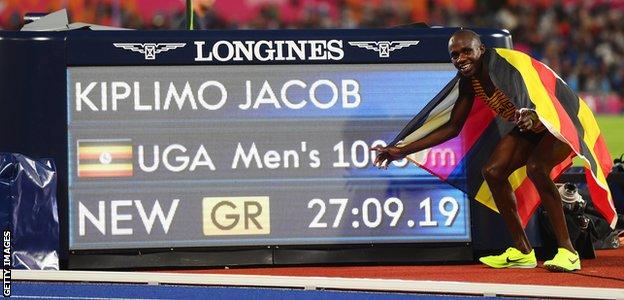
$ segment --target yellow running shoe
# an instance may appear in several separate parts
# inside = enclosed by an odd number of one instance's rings
[[[513,247],[509,247],[503,254],[497,255],[487,256],[479,258],[479,261],[488,266],[494,268],[533,268],[537,266],[537,262],[534,251],[533,249],[529,254],[525,254]]]
[[[581,269],[581,265],[579,256],[577,252],[572,252],[564,248],[559,248],[557,253],[552,260],[544,261],[544,267],[550,271],[557,272],[570,272]]]

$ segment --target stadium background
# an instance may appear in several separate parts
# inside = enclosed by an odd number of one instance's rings
[[[598,121],[603,131],[612,156],[619,157],[624,151],[624,140],[620,139],[619,127],[624,123],[624,16],[624,0],[599,1],[567,0],[464,0],[460,1],[442,0],[395,0],[391,1],[371,0],[367,1],[349,0],[193,0],[196,16],[195,25],[201,29],[269,29],[340,28],[385,28],[417,22],[424,22],[431,26],[454,26],[504,28],[512,33],[515,49],[528,53],[549,65],[576,91],[580,94],[598,116]],[[50,12],[66,7],[71,21],[146,30],[160,30],[183,29],[185,21],[185,0],[2,0],[0,4],[0,30],[18,30],[22,25],[22,16],[28,12]]]

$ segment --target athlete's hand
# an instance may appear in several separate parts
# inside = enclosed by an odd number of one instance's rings
[[[517,110],[516,111],[514,117],[515,122],[521,132],[528,131],[535,127],[540,123],[539,119],[535,110],[526,108],[522,108]]]
[[[401,159],[405,156],[401,152],[399,147],[392,146],[383,147],[379,145],[370,149],[377,152],[376,157],[374,161],[374,165],[381,169],[387,169],[388,166],[392,161]]]

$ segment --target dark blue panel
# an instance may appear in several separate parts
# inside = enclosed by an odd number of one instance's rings
[[[66,257],[67,250],[67,159],[66,90],[65,33],[49,32],[0,32],[0,92],[0,127],[2,131],[0,139],[0,151],[24,154],[34,158],[52,158],[57,166],[58,184],[58,195],[61,249],[61,258]]]
[[[74,66],[87,65],[197,65],[214,64],[218,65],[229,64],[311,64],[334,63],[386,63],[449,62],[447,46],[449,37],[457,28],[420,28],[416,29],[380,29],[300,30],[245,30],[215,31],[211,30],[195,31],[111,31],[95,33],[91,31],[73,31],[68,34],[68,65]],[[301,42],[338,40],[344,53],[340,59],[310,59],[311,53],[310,43],[306,44],[306,59],[282,60],[270,59],[263,61],[254,56],[252,60],[243,59],[238,62],[232,59],[220,61],[215,58],[210,61],[196,61],[195,57],[205,57],[214,44],[220,41],[230,42],[217,47],[221,51],[223,58],[227,56],[226,52],[232,41],[257,42],[262,40],[275,41],[290,41]],[[390,51],[388,56],[384,57],[380,52],[347,44],[355,41],[375,41],[379,42],[408,41],[420,41],[417,45],[410,46]],[[494,47],[511,47],[511,38],[508,32],[497,30],[478,30],[486,45]],[[178,48],[155,53],[150,60],[145,53],[138,52],[146,50],[144,46],[132,50],[114,46],[119,43],[132,44],[152,44],[162,50],[157,44],[168,43],[180,43],[185,45]],[[205,43],[202,47],[203,55],[199,55],[195,42]],[[272,47],[287,49],[284,45],[273,44]],[[326,49],[327,45],[323,45],[318,49]],[[263,45],[262,50],[269,46]]]

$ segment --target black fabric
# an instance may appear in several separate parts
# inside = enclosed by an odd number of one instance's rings
[[[564,211],[566,221],[571,242],[573,246],[581,258],[586,259],[592,259],[596,257],[590,231],[591,231],[589,221],[584,218],[584,213],[576,214]],[[539,223],[542,240],[542,251],[544,252],[544,256],[551,258],[556,254],[558,245],[557,244],[556,236],[549,219],[548,214],[541,206],[538,211],[539,215]],[[582,225],[586,222],[588,224],[586,228]]]
[[[484,63],[488,68],[488,72],[491,80],[495,87],[503,91],[504,94],[507,95],[515,106],[521,108],[528,108],[533,109],[536,107],[530,99],[527,87],[520,72],[504,58],[497,54],[495,50],[491,49],[487,49],[484,58]]]
[[[564,213],[571,242],[581,258],[587,259],[596,258],[594,249],[611,249],[619,247],[618,234],[623,228],[617,228],[613,230],[610,225],[595,208],[592,203],[590,196],[587,190],[583,188],[579,188],[579,193],[586,202],[584,209],[570,210],[564,208]],[[557,245],[556,238],[548,217],[548,213],[541,207],[539,209],[539,225],[542,238],[542,244],[545,257],[552,257],[556,253]],[[623,216],[619,214],[618,218],[621,219]]]
[[[614,159],[614,165],[611,172],[607,177],[607,182],[611,191],[614,204],[617,214],[624,214],[624,159],[623,161],[624,155],[623,153],[619,158]]]
[[[395,145],[423,125],[432,110],[439,104],[446,99],[448,95],[452,92],[455,85],[460,78],[460,75],[457,74],[429,103],[414,117],[408,123],[395,138],[389,145]]]

